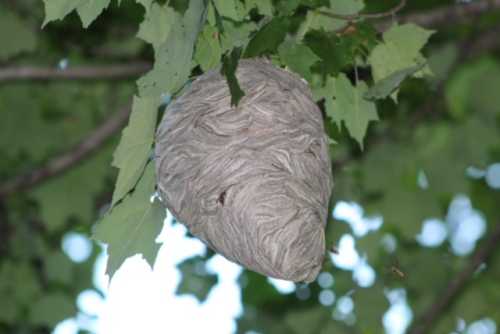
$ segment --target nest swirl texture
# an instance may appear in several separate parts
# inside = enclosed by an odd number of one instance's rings
[[[325,249],[324,230],[328,213],[328,203],[333,184],[327,138],[324,131],[322,116],[307,85],[297,75],[276,67],[264,60],[241,60],[236,75],[245,95],[236,108],[230,104],[231,97],[225,78],[217,71],[210,71],[196,79],[183,94],[169,105],[157,132],[155,149],[158,187],[160,195],[167,207],[178,220],[187,226],[191,233],[203,241],[211,248],[230,260],[267,276],[299,282],[309,282],[315,279],[322,265]]]

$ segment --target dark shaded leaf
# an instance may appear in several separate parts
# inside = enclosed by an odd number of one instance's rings
[[[343,67],[352,62],[352,58],[346,55],[342,49],[338,47],[340,40],[335,34],[328,34],[322,31],[316,30],[308,33],[305,37],[304,42],[321,60],[313,67],[314,71],[323,75],[337,75]]]
[[[227,81],[231,95],[231,105],[236,106],[245,94],[239,85],[236,75],[236,72],[239,60],[241,56],[242,48],[236,48],[231,51],[229,56],[225,55],[223,59],[223,64],[221,70]]]
[[[244,53],[245,57],[256,57],[268,53],[274,53],[285,37],[288,31],[290,24],[289,18],[276,17],[258,31],[248,44]]]

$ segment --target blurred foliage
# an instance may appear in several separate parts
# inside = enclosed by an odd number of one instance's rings
[[[325,289],[319,281],[306,285],[297,285],[294,293],[282,294],[263,276],[245,270],[240,277],[244,311],[238,320],[238,332],[285,333],[383,333],[382,318],[391,303],[387,292],[403,288],[415,319],[441,297],[450,282],[467,264],[471,256],[457,256],[447,241],[435,248],[423,247],[415,240],[426,218],[446,219],[451,201],[458,194],[465,194],[487,222],[485,238],[500,224],[500,191],[489,186],[483,177],[467,177],[467,167],[483,169],[500,160],[500,44],[472,47],[472,42],[498,29],[500,11],[490,11],[481,16],[436,27],[433,34],[411,25],[398,25],[380,35],[370,21],[348,22],[318,14],[317,8],[339,14],[384,11],[391,7],[385,2],[350,0],[224,0],[207,2],[206,16],[200,2],[143,0],[114,2],[107,1],[35,0],[5,0],[0,6],[0,69],[33,65],[56,68],[64,61],[71,67],[156,59],[154,70],[136,84],[131,80],[109,81],[38,81],[0,82],[0,184],[40,166],[73,147],[138,93],[140,97],[133,110],[142,116],[150,109],[151,117],[139,117],[145,124],[131,123],[113,159],[122,173],[122,187],[112,204],[118,204],[103,221],[123,221],[123,230],[99,224],[102,239],[118,247],[129,237],[133,242],[136,221],[121,204],[137,200],[156,221],[161,214],[149,211],[148,196],[153,187],[144,171],[150,152],[160,92],[176,93],[189,77],[217,67],[225,58],[226,74],[235,92],[238,84],[230,78],[238,57],[264,56],[307,79],[325,116],[325,129],[337,143],[331,145],[335,182],[332,204],[341,201],[357,201],[365,210],[364,216],[381,215],[385,221],[380,229],[360,236],[345,223],[330,217],[326,230],[327,244],[337,246],[344,235],[353,235],[357,250],[375,270],[376,280],[371,287],[360,287],[350,271],[339,269],[328,258],[323,269],[334,276],[334,285]],[[0,333],[49,333],[58,322],[77,314],[76,298],[82,290],[92,289],[93,262],[101,249],[96,242],[90,257],[81,263],[73,262],[61,249],[62,238],[71,230],[90,236],[92,227],[111,203],[117,173],[111,168],[112,150],[119,138],[117,134],[93,155],[74,168],[30,190],[0,198]],[[500,258],[497,254],[475,274],[433,328],[432,333],[449,333],[455,329],[458,317],[469,323],[488,316],[499,324]],[[217,276],[205,268],[210,255],[188,259],[179,265],[183,278],[176,292],[193,294],[202,302],[217,282]],[[153,225],[137,248],[134,244],[112,265],[113,272],[130,253],[141,252],[153,263],[158,246],[150,241],[162,226]],[[400,15],[452,5],[451,1],[410,1]],[[323,291],[332,290],[336,297],[332,304],[322,305],[318,300]],[[355,308],[347,315],[339,311],[340,300],[352,300]],[[129,150],[139,144],[141,159]],[[378,101],[365,100],[367,90]],[[429,66],[417,68],[427,56]]]

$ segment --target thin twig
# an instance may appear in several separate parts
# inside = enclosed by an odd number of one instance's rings
[[[330,17],[336,19],[344,20],[349,21],[356,21],[362,19],[377,19],[389,17],[393,16],[405,7],[406,3],[406,0],[401,0],[399,4],[389,10],[384,12],[375,13],[371,13],[345,14],[338,14],[321,10],[315,11],[316,13]]]
[[[424,27],[435,27],[444,24],[455,24],[464,18],[480,15],[492,10],[500,9],[500,0],[478,0],[468,3],[459,3],[426,11],[404,15],[398,18],[398,22],[412,22]],[[320,14],[333,18],[349,21],[357,21],[363,19],[379,19],[394,16],[406,6],[406,0],[402,0],[398,5],[385,12],[360,14],[343,15],[325,11],[314,11]],[[377,30],[384,31],[393,23],[392,19],[375,24]]]
[[[134,63],[93,66],[80,66],[70,67],[66,69],[34,67],[30,66],[7,68],[0,68],[0,83],[5,82],[9,82],[23,80],[108,80],[115,80],[127,78],[134,78],[139,76],[151,69],[151,64],[144,62],[132,62]]]
[[[476,0],[476,1],[465,3],[456,3],[452,5],[440,7],[438,8],[420,12],[403,15],[398,17],[398,22],[410,22],[429,28],[449,24],[456,24],[461,22],[464,18],[468,18],[484,14],[490,11],[500,9],[500,0]],[[392,20],[388,20],[375,24],[377,30],[384,31],[393,23]]]
[[[66,171],[99,149],[109,138],[122,129],[126,122],[130,113],[130,105],[114,114],[92,132],[73,148],[62,154],[50,160],[44,165],[31,171],[31,172],[17,176],[0,185],[0,198],[5,197],[14,193],[30,189],[37,185]]]
[[[477,269],[490,258],[493,253],[500,248],[500,223],[497,223],[493,230],[490,233],[488,237],[479,248],[478,247],[464,269],[447,284],[447,287],[444,293],[440,294],[432,305],[415,321],[415,325],[409,332],[409,334],[421,334],[428,333],[431,327],[440,317],[460,294],[464,292],[464,288],[470,281]]]

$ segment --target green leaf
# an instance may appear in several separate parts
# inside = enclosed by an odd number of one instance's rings
[[[45,5],[45,18],[42,27],[48,23],[55,20],[61,20],[75,9],[76,9],[84,27],[86,28],[101,14],[103,10],[109,6],[110,0],[43,0]]]
[[[87,28],[103,11],[105,9],[109,6],[111,0],[87,0],[85,1],[81,1],[77,8],[77,12],[82,22],[84,28]]]
[[[67,15],[75,9],[82,1],[80,0],[43,0],[45,7],[45,19],[42,25],[43,28],[49,22],[57,20],[61,20]]]
[[[426,43],[428,39],[434,32],[419,27],[413,24],[406,24],[404,25],[395,25],[383,34],[384,42],[376,46],[368,57],[368,61],[372,68],[373,78],[376,83],[385,78],[398,71],[421,64],[426,62],[420,51]],[[430,69],[427,65],[421,70],[412,75],[418,77],[431,74]],[[392,96],[395,100],[397,96],[397,90]]]
[[[273,16],[273,5],[271,0],[246,0],[245,3],[248,11],[252,9],[253,8],[257,8],[258,12],[262,15],[269,16]]]
[[[322,31],[312,31],[305,36],[304,43],[322,60],[313,67],[314,72],[318,72],[324,75],[337,75],[341,69],[347,65],[352,63],[354,58],[353,58],[351,53],[346,51],[341,42],[340,38],[334,35],[326,33]],[[337,50],[334,52],[331,50]]]
[[[289,67],[292,71],[296,72],[308,81],[312,80],[311,79],[311,66],[315,63],[321,59],[306,45],[300,43],[296,43],[293,39],[287,39],[279,46],[278,51],[280,57],[284,64]]]
[[[311,10],[307,12],[306,18],[300,29],[305,33],[309,30],[321,30],[329,32],[337,31],[347,25],[349,21],[330,17],[326,15],[319,13],[319,11],[336,14],[347,15],[356,14],[364,8],[364,4],[363,0],[330,0],[330,7],[321,7],[316,10]]]
[[[174,26],[178,17],[172,8],[167,5],[162,6],[156,3],[152,3],[151,10],[147,11],[143,21],[140,25],[137,35],[136,36],[153,45],[154,49],[157,50],[167,39],[172,26]]]
[[[207,71],[219,65],[222,54],[222,49],[218,31],[214,26],[206,25],[200,35],[197,42],[195,52],[194,58],[196,62],[200,65],[203,71]]]
[[[221,20],[221,24],[223,25],[223,31],[221,36],[222,52],[232,50],[237,47],[245,48],[249,41],[250,35],[256,29],[257,25],[253,22],[237,23],[227,20]],[[222,31],[218,28],[220,33]]]
[[[213,0],[213,4],[214,4],[218,12],[222,17],[226,17],[232,20],[237,21],[242,21],[243,17],[247,14],[243,3],[238,0]]]
[[[155,242],[156,237],[160,233],[166,214],[166,210],[157,198],[150,200],[154,193],[156,181],[155,178],[154,163],[149,163],[145,170],[134,191],[122,200],[122,202],[107,213],[95,227],[94,234],[94,238],[103,242],[108,245],[107,251],[109,256],[106,273],[111,277],[127,258],[136,254],[140,253],[151,266],[154,264],[160,245]]]
[[[258,31],[255,35],[250,41],[245,51],[245,57],[256,57],[266,53],[271,53],[275,52],[277,48],[281,43],[284,39],[288,31],[290,24],[289,20],[285,17],[276,17]]]
[[[426,64],[421,64],[414,66],[394,72],[386,78],[380,80],[373,86],[369,88],[364,97],[368,99],[383,99],[387,97],[397,89],[398,89],[400,85],[406,78],[411,76],[423,68]]]
[[[376,105],[372,102],[365,99],[364,96],[368,88],[364,82],[359,82],[355,88],[344,74],[340,74],[338,78],[330,78],[326,86],[332,94],[333,98],[326,98],[325,105],[327,114],[337,125],[340,128],[343,121],[349,133],[359,144],[363,149],[363,141],[369,122],[378,120]]]
[[[218,276],[215,274],[207,271],[205,258],[201,256],[197,256],[186,259],[178,265],[178,269],[182,272],[182,279],[176,290],[176,294],[189,294],[194,295],[199,302],[205,301],[210,291],[218,282]]]
[[[128,126],[123,130],[122,137],[119,144],[114,153],[113,166],[120,168],[113,195],[112,206],[122,199],[125,195],[133,189],[143,172],[147,162],[151,154],[151,148],[153,141],[159,102],[153,98],[142,98],[134,97],[134,100]]]
[[[205,20],[206,4],[206,0],[191,0],[183,18],[178,17],[171,29],[167,39],[155,51],[155,63],[153,69],[138,81],[140,96],[158,96],[163,93],[173,94],[184,85],[188,79],[190,74],[194,48],[199,32],[203,26]]]
[[[224,57],[222,68],[221,70],[227,81],[231,95],[231,106],[236,106],[245,94],[241,88],[239,84],[236,76],[236,72],[238,64],[241,54],[241,48],[235,48],[228,57]]]
[[[58,323],[64,319],[75,315],[77,311],[75,304],[71,297],[60,292],[53,293],[49,293],[33,303],[30,309],[30,322],[33,324],[42,325],[50,327],[54,327]]]
[[[396,45],[408,55],[417,55],[422,48],[427,42],[430,37],[435,31],[425,29],[411,23],[402,25],[395,25],[393,26],[383,34],[383,38],[386,43],[392,42]]]
[[[276,12],[281,14],[282,15],[288,16],[293,14],[300,4],[300,0],[277,0],[275,3],[276,8]]]
[[[33,31],[29,29],[29,25],[13,13],[7,10],[2,6],[0,6],[0,60],[6,60],[23,52],[29,52],[34,50],[36,45],[36,37]],[[15,31],[15,38],[11,35]]]

